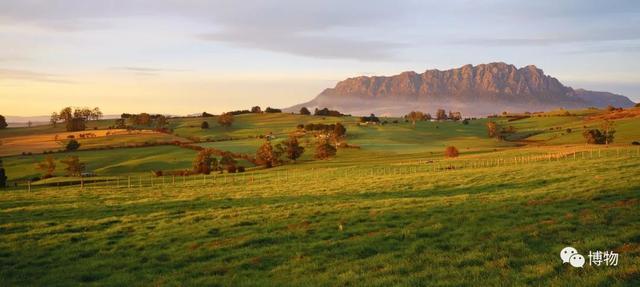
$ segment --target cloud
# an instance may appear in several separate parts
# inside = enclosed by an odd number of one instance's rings
[[[57,83],[64,84],[69,84],[75,82],[68,80],[64,79],[57,75],[37,72],[25,70],[13,69],[6,69],[0,68],[0,81],[5,80],[19,80],[39,82]]]

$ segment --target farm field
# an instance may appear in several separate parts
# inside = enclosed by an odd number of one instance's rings
[[[48,154],[19,155],[19,151],[29,145],[0,146],[0,151],[13,155],[1,157],[10,182],[19,183],[0,194],[0,285],[194,286],[338,286],[355,285],[382,286],[523,286],[637,286],[640,282],[640,148],[629,144],[640,139],[640,117],[624,117],[613,120],[617,138],[612,145],[585,145],[582,130],[603,125],[598,113],[586,112],[570,116],[529,117],[510,121],[508,117],[492,119],[504,128],[512,126],[516,129],[502,140],[487,137],[486,118],[468,122],[418,122],[414,125],[391,117],[386,125],[360,126],[356,117],[322,117],[281,114],[239,115],[230,128],[219,127],[213,118],[171,118],[172,133],[143,132],[106,136],[107,128],[88,131],[103,135],[81,140],[81,150]],[[190,170],[197,151],[178,145],[158,145],[139,147],[117,147],[122,144],[179,141],[190,145],[252,155],[268,135],[274,135],[273,144],[283,141],[299,124],[343,122],[351,148],[340,148],[336,156],[328,160],[313,159],[314,139],[310,134],[299,139],[306,151],[297,162],[266,169],[240,160],[247,173],[156,177],[153,170]],[[587,266],[583,269],[572,268],[558,259],[561,248],[570,245],[581,251],[608,250],[620,253],[618,267]],[[96,176],[79,185],[80,178],[65,177],[61,159],[76,155]],[[0,130],[1,139],[23,137],[48,139],[50,134],[63,133],[57,126]],[[53,178],[31,182],[31,192],[27,191],[26,182],[42,175],[34,166],[48,156],[54,157],[58,167]],[[457,159],[444,159],[443,150],[452,144],[461,151]],[[209,120],[211,128],[202,130],[199,123]],[[100,120],[93,125],[108,127]]]

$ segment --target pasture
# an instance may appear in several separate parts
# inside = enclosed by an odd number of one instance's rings
[[[487,138],[486,119],[472,120],[467,125],[457,122],[418,122],[415,126],[402,120],[385,125],[359,126],[355,117],[334,118],[280,114],[240,115],[228,129],[215,125],[215,118],[180,118],[171,120],[172,134],[145,133],[96,137],[82,142],[86,148],[121,144],[119,148],[84,150],[51,154],[59,165],[54,178],[33,182],[29,193],[24,182],[42,173],[34,168],[46,155],[14,155],[2,157],[10,181],[21,181],[19,186],[0,193],[0,286],[27,285],[174,286],[340,286],[357,285],[380,286],[525,286],[637,286],[640,282],[640,180],[640,149],[629,142],[640,140],[640,117],[615,118],[616,140],[613,145],[584,145],[582,130],[601,126],[602,118],[591,110],[571,116],[554,115],[513,120],[494,118],[501,127],[515,127],[505,140]],[[300,124],[339,122],[347,127],[347,142],[355,147],[339,149],[337,156],[328,160],[313,159],[314,139],[310,134],[300,140],[306,151],[299,161],[268,169],[248,165],[247,173],[155,177],[150,171],[190,169],[197,151],[172,144],[131,148],[126,143],[151,141],[153,136],[240,153],[252,154],[265,141],[259,137],[273,133],[277,144]],[[608,250],[621,254],[617,267],[593,266],[577,269],[561,263],[558,253],[568,244],[581,251]],[[66,178],[60,160],[74,154],[99,176],[80,185],[63,186],[55,183],[78,182],[79,178]],[[0,130],[0,135],[37,137],[60,132],[57,126]],[[442,150],[452,144],[460,150],[460,158],[444,159]],[[210,121],[210,129],[200,129],[202,120]]]

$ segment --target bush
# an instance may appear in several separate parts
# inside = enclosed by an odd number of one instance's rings
[[[230,173],[236,173],[237,169],[235,165],[230,165],[228,166],[227,167],[227,172]]]
[[[572,129],[571,128],[567,128],[566,131],[567,134],[572,132]]]
[[[640,145],[640,142],[636,141],[634,141],[633,140],[632,145]]]
[[[209,129],[209,125],[207,121],[203,121],[201,124],[201,129]]]
[[[67,144],[65,148],[68,151],[73,151],[77,150],[80,146],[80,143],[74,139],[71,139]]]
[[[241,173],[245,172],[245,167],[243,166],[238,166],[237,168],[237,172]]]
[[[458,157],[459,153],[459,152],[457,148],[453,146],[447,146],[444,153],[445,155],[445,157],[452,158]]]

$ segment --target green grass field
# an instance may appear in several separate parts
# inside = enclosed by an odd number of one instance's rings
[[[511,125],[517,130],[504,141],[487,138],[484,118],[466,124],[451,122],[392,123],[382,126],[357,126],[357,118],[314,117],[285,114],[240,115],[231,128],[220,128],[211,117],[209,130],[200,129],[201,118],[173,119],[170,124],[176,138],[236,139],[196,144],[251,155],[263,141],[256,136],[273,133],[282,141],[298,124],[341,121],[347,128],[347,142],[360,148],[339,149],[337,156],[329,160],[313,160],[313,141],[309,135],[301,140],[308,150],[299,161],[270,169],[251,168],[244,174],[155,178],[151,170],[189,169],[197,152],[173,145],[54,153],[56,161],[75,154],[104,182],[67,186],[46,186],[34,184],[28,193],[24,185],[0,193],[0,286],[58,286],[81,285],[112,286],[566,286],[639,286],[640,282],[640,148],[628,144],[640,139],[640,117],[615,120],[616,141],[608,147],[583,144],[582,129],[598,127],[603,122],[588,118],[596,112],[587,110],[572,116],[533,117],[509,122],[504,118],[496,119],[502,128]],[[558,253],[564,246],[573,246],[586,256],[589,250],[614,251],[620,254],[618,266],[587,266],[581,269],[562,264]],[[10,182],[41,175],[34,167],[45,155],[2,157]],[[38,131],[19,128],[2,131],[0,135],[36,135],[54,130],[38,127]],[[457,146],[461,153],[458,159],[443,159],[443,149],[449,145]],[[64,177],[61,163],[55,177],[49,181],[79,180]],[[102,145],[103,138],[94,138],[95,145]]]

